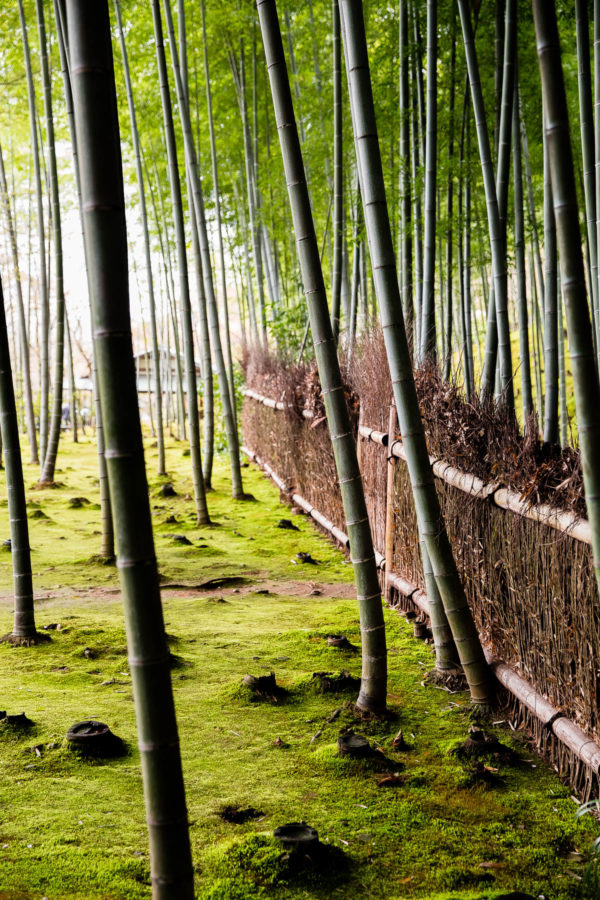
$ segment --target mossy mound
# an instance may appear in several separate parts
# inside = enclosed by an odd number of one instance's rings
[[[252,834],[225,844],[208,855],[207,864],[216,879],[209,890],[202,897],[223,900],[227,898],[245,900],[265,896],[275,888],[281,888],[285,891],[302,888],[309,890],[314,887],[320,891],[334,888],[346,879],[349,868],[346,857],[340,849],[325,843],[319,843],[311,855],[295,852],[282,851],[281,843],[269,835],[261,834]]]
[[[297,685],[296,690],[310,692],[318,694],[337,694],[350,692],[357,695],[360,688],[360,678],[351,675],[348,670],[344,669],[339,672],[315,672],[308,678],[302,681]]]

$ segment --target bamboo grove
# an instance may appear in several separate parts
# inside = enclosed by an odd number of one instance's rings
[[[413,378],[414,367],[433,360],[466,396],[500,403],[527,433],[539,430],[548,449],[574,443],[581,449],[588,512],[600,580],[600,513],[597,465],[600,424],[600,3],[583,0],[435,0],[380,3],[375,0],[190,2],[183,0],[21,0],[0,10],[5,41],[0,66],[4,102],[0,112],[0,313],[0,412],[9,491],[15,577],[14,643],[36,643],[19,437],[43,484],[53,484],[61,441],[75,440],[94,410],[102,501],[101,554],[120,566],[136,701],[157,898],[193,896],[185,801],[147,497],[133,352],[146,361],[148,423],[158,447],[158,475],[165,475],[164,435],[167,431],[189,444],[196,521],[209,524],[214,453],[228,452],[233,499],[245,500],[237,421],[241,347],[290,359],[316,358],[342,492],[356,580],[364,653],[359,708],[380,713],[386,706],[386,649],[375,560],[337,353],[349,359],[368,332],[381,326],[413,491],[439,669],[463,666],[474,702],[493,703],[491,680],[440,513]],[[66,401],[73,415],[72,437],[61,426]],[[89,382],[89,402],[81,398],[81,371]]]

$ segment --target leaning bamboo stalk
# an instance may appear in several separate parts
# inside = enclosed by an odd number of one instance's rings
[[[37,633],[35,623],[33,586],[26,502],[18,425],[2,285],[0,281],[0,431],[4,456],[10,525],[14,589],[14,614],[12,631],[1,639],[16,645],[30,646],[48,638]]]
[[[94,339],[99,377],[110,490],[115,512],[119,566],[138,731],[149,834],[152,888],[154,900],[191,900],[194,896],[193,873],[183,779],[170,672],[170,657],[165,637],[136,389],[129,307],[126,219],[116,93],[107,0],[66,0],[76,130],[81,149],[80,164],[85,239],[88,250],[88,272]]]
[[[299,258],[322,390],[350,541],[359,609],[362,647],[362,667],[361,686],[357,706],[367,711],[382,712],[386,707],[387,663],[386,640],[380,589],[365,498],[331,324],[302,155],[276,6],[274,0],[258,0],[257,4],[275,112]]]
[[[437,0],[427,0],[427,87],[425,161],[423,286],[422,291],[420,344],[418,356],[422,361],[428,357],[436,358],[435,287],[436,223],[437,127]]]
[[[594,351],[585,280],[577,198],[567,104],[555,6],[550,0],[533,0],[538,56],[546,114],[545,125],[548,142],[561,273],[576,404],[586,502],[591,532],[595,574],[600,586],[600,473],[597,462],[600,457],[600,387]]]
[[[440,508],[428,455],[402,312],[375,113],[362,5],[361,0],[341,0],[342,28],[358,170],[363,198],[372,269],[385,339],[386,351],[401,432],[409,449],[409,470],[420,535],[424,540],[441,600],[441,611],[448,620],[475,702],[487,704],[491,701],[492,684],[476,629],[458,573]]]
[[[136,112],[131,81],[128,57],[121,17],[120,0],[114,0],[114,6],[120,45],[134,152],[144,247],[144,253],[150,317],[152,349],[154,361],[153,370],[153,380],[154,400],[156,407],[156,428],[158,459],[158,475],[166,475],[162,399],[162,389],[159,360],[160,354],[156,318],[156,306],[151,258],[151,250],[141,152]]]
[[[189,107],[181,75],[177,45],[175,39],[170,0],[162,0],[170,46],[172,67],[183,135],[186,164],[186,171],[190,181],[193,204],[198,231],[210,334],[218,380],[230,461],[233,498],[241,500],[245,499],[240,466],[237,424],[223,352],[219,324],[219,316],[214,285],[203,194],[199,175],[196,150],[192,133]]]
[[[499,206],[499,185],[495,181],[484,102],[469,5],[466,0],[457,0],[463,32],[464,42],[480,156],[482,173],[485,191],[492,262],[495,310],[498,333],[498,348],[500,363],[501,385],[506,401],[510,408],[514,408],[514,395],[508,311],[507,276],[505,240]],[[483,394],[489,396],[493,393],[493,386],[496,356],[495,352],[488,355],[484,373]],[[508,117],[507,132],[509,136],[511,117]],[[507,99],[512,103],[512,92]]]
[[[48,403],[49,381],[48,348],[49,316],[47,274],[45,251],[44,209],[38,135],[37,127],[35,90],[33,78],[27,29],[22,0],[18,0],[19,12],[22,34],[27,85],[31,140],[36,190],[37,225],[39,249],[39,274],[40,284],[39,288],[41,312],[40,373],[40,457],[45,457],[48,421]]]
[[[174,225],[176,237],[180,292],[179,298],[182,318],[187,394],[190,451],[197,524],[210,524],[202,466],[200,442],[198,401],[191,306],[186,247],[186,242],[177,151],[170,93],[168,82],[159,4],[158,0],[152,0],[152,10],[156,53],[167,154],[167,159]]]
[[[30,367],[30,345],[26,321],[22,287],[16,229],[12,211],[5,171],[2,149],[0,147],[0,192],[9,234],[9,240],[13,262],[14,278],[16,293],[16,310],[21,353],[24,397],[28,437],[30,448],[30,463],[38,463],[38,452]]]
[[[575,0],[576,18],[576,31],[578,70],[579,111],[583,173],[583,180],[586,215],[586,229],[590,255],[591,273],[590,285],[592,296],[594,313],[593,317],[597,334],[600,321],[598,287],[598,253],[596,225],[596,173],[594,167],[595,146],[592,89],[590,66],[590,46],[588,4],[587,0]]]
[[[65,307],[63,267],[61,214],[52,99],[52,91],[48,55],[43,0],[36,0],[36,9],[43,85],[44,107],[46,124],[51,206],[51,218],[55,265],[56,315],[56,328],[54,366],[54,395],[46,448],[39,483],[50,483],[54,481],[55,468],[61,429],[64,361]]]

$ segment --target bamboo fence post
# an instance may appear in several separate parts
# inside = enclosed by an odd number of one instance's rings
[[[393,587],[388,577],[393,565],[394,535],[394,520],[393,509],[395,478],[397,459],[390,450],[395,438],[398,426],[398,418],[393,400],[390,406],[388,433],[388,447],[386,451],[387,461],[387,482],[385,520],[385,538],[384,549],[385,561],[384,582],[385,586],[384,593],[385,602],[389,605]]]

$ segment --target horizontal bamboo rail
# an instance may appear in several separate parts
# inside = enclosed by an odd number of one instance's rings
[[[547,504],[529,505],[517,492],[501,486],[498,482],[486,483],[476,476],[460,471],[444,460],[430,456],[434,473],[440,480],[472,496],[482,499],[488,499],[498,507],[514,513],[524,518],[544,524],[581,542],[591,545],[591,529],[588,521],[572,513],[560,511]],[[388,448],[388,453],[406,462],[406,455],[401,439],[389,441],[389,435],[361,424],[358,432],[363,439]],[[247,388],[244,395],[271,408],[281,410],[286,408],[285,404],[263,396]],[[308,419],[313,414],[305,410],[304,414]]]
[[[591,531],[589,522],[572,513],[559,511],[546,504],[530,505],[516,492],[501,486],[496,482],[487,484],[475,476],[461,471],[442,460],[430,456],[434,473],[437,477],[456,488],[480,499],[489,499],[497,506],[515,513],[522,517],[544,524],[573,538],[587,544],[591,544]],[[394,440],[389,448],[391,454],[406,461],[406,454],[401,440]],[[369,430],[366,426],[362,426],[361,434]]]
[[[287,404],[282,401],[276,401],[270,398],[260,394],[250,389],[247,388],[242,391],[243,396],[250,398],[270,408],[283,411],[293,408],[292,404]],[[302,415],[308,419],[313,419],[314,415],[312,411],[303,408]]]
[[[528,682],[505,663],[486,650],[486,657],[492,671],[499,683],[523,705],[527,710],[586,766],[600,777],[600,747],[574,722],[553,706]],[[241,446],[242,452],[261,467],[280,489],[285,494],[339,541],[344,547],[348,547],[348,537],[301,496],[291,492],[281,478],[250,449]],[[479,497],[494,497],[501,489],[485,484],[479,479],[461,472],[444,463],[439,470],[447,474],[438,476],[457,487],[462,484],[461,490]],[[390,584],[428,617],[429,607],[425,592],[417,588],[397,573],[386,571],[386,583]],[[393,441],[390,450],[395,457],[405,459],[401,441]],[[379,569],[385,568],[385,558],[376,552]],[[368,439],[385,446],[381,441],[369,435]],[[519,514],[524,515],[513,507],[505,506]],[[513,497],[519,497],[514,492],[506,491]],[[535,520],[546,522],[546,518]],[[588,523],[580,520],[579,525]],[[382,432],[374,432],[379,437]],[[586,538],[577,537],[580,541]]]

